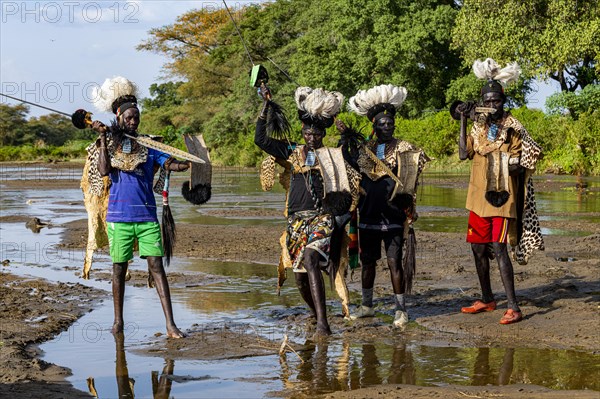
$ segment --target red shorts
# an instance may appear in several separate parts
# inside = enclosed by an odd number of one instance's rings
[[[509,219],[504,217],[481,217],[471,211],[469,216],[468,225],[467,242],[478,244],[481,244],[493,242],[506,243],[507,241]]]

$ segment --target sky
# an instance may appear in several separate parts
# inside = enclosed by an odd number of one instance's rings
[[[94,117],[102,120],[113,118],[110,114],[98,112],[91,103],[91,88],[102,83],[108,77],[123,76],[136,83],[143,98],[149,96],[148,89],[152,83],[168,81],[164,76],[163,65],[169,61],[164,56],[145,51],[136,51],[136,46],[148,38],[148,30],[174,23],[177,17],[192,9],[219,8],[223,6],[222,1],[167,1],[157,0],[135,1],[76,1],[72,0],[56,1],[12,1],[0,0],[0,92],[70,114],[80,107],[94,112]],[[230,0],[226,2],[232,11],[251,1]],[[49,113],[49,111],[30,106],[30,116],[37,116]],[[19,102],[0,96],[0,102],[14,104]]]
[[[94,118],[107,121],[112,115],[96,111],[91,104],[91,88],[101,83],[107,78],[121,75],[138,84],[141,98],[149,96],[148,88],[152,83],[168,81],[162,66],[169,61],[164,56],[144,51],[138,51],[134,48],[147,38],[150,29],[172,24],[178,16],[192,9],[210,8],[214,9],[223,7],[222,1],[186,1],[140,0],[80,1],[70,0],[48,1],[22,1],[0,0],[0,92],[70,114],[80,107],[95,112]],[[528,106],[543,109],[545,98],[559,89],[556,85],[535,82],[535,89],[528,99]],[[226,2],[233,11],[243,5],[262,1],[230,0]],[[49,111],[31,106],[29,116],[38,116],[49,113]],[[19,102],[0,96],[0,102],[14,104]]]

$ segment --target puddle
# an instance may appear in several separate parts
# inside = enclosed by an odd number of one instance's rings
[[[468,348],[426,346],[410,343],[372,344],[345,343],[332,345],[319,345],[301,353],[305,364],[298,363],[289,369],[287,381],[297,383],[292,389],[302,387],[303,393],[321,394],[339,390],[357,389],[380,384],[406,384],[424,386],[441,386],[449,384],[483,386],[487,385],[534,384],[554,389],[600,389],[600,382],[591,376],[598,375],[598,363],[600,356],[568,351],[528,349]]]
[[[193,398],[202,397],[282,397],[294,392],[311,395],[391,383],[437,386],[449,384],[476,385],[535,384],[555,389],[600,389],[598,374],[599,355],[579,352],[539,349],[466,348],[407,341],[399,334],[391,335],[389,342],[364,343],[335,340],[327,345],[308,342],[300,352],[303,362],[291,353],[283,363],[277,355],[221,361],[177,360],[139,356],[129,350],[155,339],[156,332],[164,333],[164,319],[155,290],[127,285],[125,297],[125,315],[126,327],[124,350],[117,350],[117,343],[110,332],[113,316],[112,301],[106,301],[51,341],[41,345],[46,361],[70,368],[74,375],[68,379],[78,389],[88,392],[88,378],[92,377],[98,397],[151,397],[161,389],[161,397]],[[171,286],[175,321],[181,327],[248,324],[259,334],[279,340],[284,331],[277,324],[276,312],[302,305],[292,280],[287,282],[280,297],[276,295],[275,265],[176,258],[169,269],[175,272],[202,272],[220,277],[216,282],[183,287]],[[80,189],[40,191],[31,190],[2,191],[2,207],[0,216],[26,215],[52,221],[57,227],[42,229],[37,235],[27,230],[24,223],[3,223],[0,227],[0,259],[11,259],[11,271],[20,275],[46,278],[53,281],[74,282],[110,290],[110,284],[105,281],[84,281],[79,278],[79,270],[64,270],[65,266],[82,265],[83,250],[56,249],[62,224],[85,216]],[[282,218],[261,216],[260,212],[242,219],[207,211],[238,209],[264,209],[274,212],[282,211],[284,193],[280,188],[271,193],[261,192],[256,171],[244,169],[215,169],[212,202],[199,207],[190,206],[178,194],[172,197],[171,206],[178,219],[186,222],[208,224],[283,224]],[[536,194],[547,220],[560,220],[553,213],[570,212],[575,219],[588,220],[590,212],[600,212],[600,199],[596,196],[579,196],[568,192],[541,192]],[[419,207],[426,212],[455,212],[463,210],[466,191],[450,183],[467,176],[448,176],[449,184],[443,184],[444,176],[434,175],[437,186],[425,185],[420,191]],[[465,230],[466,218],[457,216],[441,217],[421,217],[418,223],[419,230],[461,232]],[[111,261],[102,253],[95,261],[94,267],[109,270]],[[576,234],[558,229],[545,229],[544,234]],[[41,172],[24,171],[25,179]],[[599,187],[599,180],[591,180],[588,186]],[[177,177],[173,186],[177,187],[185,178]],[[562,259],[571,260],[570,255],[555,254]],[[136,268],[145,269],[144,265],[136,259]],[[9,169],[0,169],[4,176]]]
[[[205,397],[287,397],[294,392],[309,396],[382,384],[407,384],[423,386],[441,386],[449,384],[483,386],[487,385],[534,384],[554,389],[583,389],[600,390],[600,381],[596,378],[600,356],[572,351],[530,349],[470,348],[419,345],[413,342],[368,343],[344,342],[314,344],[309,341],[299,353],[302,360],[289,352],[283,361],[277,355],[231,360],[211,361],[177,360],[138,356],[126,350],[151,339],[130,323],[126,332],[125,351],[117,351],[113,336],[106,330],[98,330],[99,326],[93,319],[111,316],[111,306],[106,306],[96,314],[84,317],[75,326],[52,342],[41,346],[46,352],[45,360],[76,367],[70,380],[76,388],[88,391],[88,377],[93,377],[99,397],[116,397],[131,388],[126,377],[135,379],[133,390],[138,397],[150,397],[156,388],[153,384],[162,374],[166,397],[186,398]],[[82,364],[81,354],[92,361]]]
[[[577,258],[571,257],[557,257],[554,259],[560,262],[573,262],[577,260]]]

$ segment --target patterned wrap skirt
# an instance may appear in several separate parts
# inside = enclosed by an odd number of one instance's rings
[[[307,247],[316,251],[320,254],[320,267],[326,267],[329,259],[330,241],[334,226],[334,222],[333,217],[329,214],[321,214],[316,211],[311,210],[307,211],[299,211],[288,217],[287,238],[287,246],[293,265],[293,272],[306,272],[303,263],[303,257]]]

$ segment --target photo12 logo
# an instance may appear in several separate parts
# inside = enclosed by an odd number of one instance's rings
[[[0,92],[6,95],[35,103],[45,103],[54,104],[63,101],[67,101],[73,103],[84,101],[91,104],[94,100],[93,89],[100,85],[96,82],[87,82],[83,83],[79,82],[2,82],[0,85]],[[0,104],[7,99],[0,97]]]
[[[73,23],[78,22],[97,23],[102,21],[116,23],[139,23],[140,1],[65,1],[61,2],[51,1],[2,1],[0,11],[2,23],[13,21],[43,23]]]

